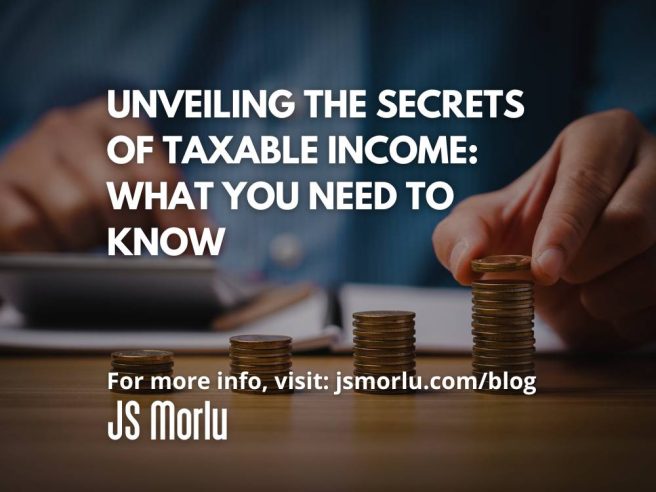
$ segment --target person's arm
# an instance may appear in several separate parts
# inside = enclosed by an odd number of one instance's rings
[[[115,165],[106,156],[106,144],[112,136],[122,134],[133,136],[153,133],[146,122],[134,120],[114,120],[107,113],[105,100],[98,99],[74,108],[56,109],[44,115],[29,132],[10,146],[0,160],[0,251],[22,252],[33,251],[85,250],[105,243],[107,227],[180,226],[203,227],[204,219],[199,212],[182,209],[171,211],[124,210],[114,211],[110,205],[106,182],[148,180],[173,184],[181,179],[176,167],[168,164],[161,148],[149,155],[143,165]]]
[[[573,347],[585,349],[620,349],[656,339],[656,136],[656,58],[656,38],[653,34],[656,12],[653,2],[604,2],[596,17],[598,25],[590,67],[590,84],[585,108],[591,115],[574,122],[562,131],[546,154],[524,175],[502,190],[470,198],[457,207],[449,217],[436,228],[433,240],[438,257],[460,283],[467,284],[474,278],[469,268],[470,259],[490,254],[524,253],[533,255],[532,272],[539,285],[536,291],[537,312]]]
[[[537,311],[575,348],[620,348],[656,339],[656,137],[647,130],[632,113],[625,110],[613,110],[588,116],[576,121],[563,130],[547,153],[524,175],[504,189],[465,200],[436,228],[433,239],[436,255],[460,283],[469,284],[474,278],[469,265],[471,259],[492,254],[532,253],[532,272],[538,283],[549,287],[536,290]]]

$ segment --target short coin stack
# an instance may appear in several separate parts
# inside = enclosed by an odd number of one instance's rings
[[[534,376],[534,344],[533,319],[534,315],[533,292],[533,283],[529,281],[500,279],[501,280],[481,280],[472,282],[473,307],[472,321],[473,347],[473,375],[480,378],[486,373],[500,374],[506,372],[510,376]],[[518,255],[502,255],[473,260],[471,266],[473,271],[483,273],[513,272],[530,269],[531,257]]]
[[[392,377],[405,374],[409,377],[415,376],[415,313],[407,311],[368,311],[353,313],[354,355],[354,376]],[[406,393],[411,391],[396,387],[398,389],[355,389],[363,393]]]
[[[171,376],[173,373],[173,353],[169,351],[159,350],[125,350],[111,353],[111,368],[112,372],[117,372],[121,378],[128,377],[134,380],[138,376],[143,377],[137,389],[135,384],[132,389],[121,389],[117,387],[112,390],[116,392],[137,393],[160,393],[168,391],[166,390],[151,389],[151,379],[155,376]]]
[[[292,368],[291,349],[292,338],[287,336],[269,335],[243,335],[231,337],[230,342],[230,375],[238,377],[244,372],[248,372],[249,376],[257,376],[263,385],[267,387],[266,393],[262,393],[262,389],[252,390],[248,388],[232,388],[235,392],[259,394],[270,394],[293,393],[292,389],[287,388],[279,389],[275,380],[275,376],[282,377],[288,376]]]

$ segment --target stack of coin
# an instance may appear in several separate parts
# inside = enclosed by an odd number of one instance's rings
[[[500,279],[498,280],[481,280],[472,282],[473,308],[472,320],[473,348],[473,374],[479,378],[486,373],[501,374],[505,372],[510,376],[534,376],[534,343],[533,320],[534,314],[533,291],[533,283],[529,281]],[[518,255],[502,255],[473,260],[471,266],[473,271],[483,273],[515,272],[530,269],[531,257]],[[505,392],[514,393],[508,388]]]
[[[142,377],[138,389],[134,383],[131,389],[122,389],[117,386],[111,390],[117,392],[138,393],[157,393],[166,392],[166,390],[151,389],[151,379],[155,376],[171,376],[173,373],[173,353],[169,351],[157,350],[128,350],[126,351],[118,351],[111,354],[111,372],[118,372],[120,378],[127,377],[135,380],[138,375]]]
[[[354,355],[354,376],[372,376],[376,378],[383,376],[388,378],[405,374],[409,377],[415,376],[415,332],[414,323],[415,313],[407,311],[368,311],[353,313]],[[360,389],[354,390],[363,393],[406,393],[411,391],[399,388],[395,389]]]
[[[292,338],[287,336],[267,335],[242,335],[230,337],[230,363],[231,375],[238,377],[244,372],[248,372],[249,376],[258,376],[263,386],[267,387],[266,393],[262,393],[262,388],[255,390],[247,388],[232,388],[235,392],[263,394],[293,393],[291,389],[287,388],[279,389],[276,383],[275,376],[281,378],[289,375],[292,368],[291,351]]]

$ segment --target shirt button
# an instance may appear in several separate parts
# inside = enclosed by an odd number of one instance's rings
[[[283,233],[274,237],[270,243],[269,251],[271,259],[279,267],[289,269],[297,268],[302,262],[304,255],[303,247],[298,237],[293,234],[287,233]]]

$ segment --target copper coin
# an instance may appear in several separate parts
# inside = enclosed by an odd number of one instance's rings
[[[534,364],[535,362],[533,355],[529,355],[524,357],[507,357],[503,358],[499,357],[487,358],[483,358],[480,356],[475,356],[472,360],[472,364],[489,364],[496,365],[500,367],[508,367],[510,368],[518,365],[529,364]]]
[[[499,323],[481,323],[474,321],[471,324],[472,327],[483,331],[498,332],[515,331],[531,329],[534,327],[534,323],[531,321],[520,324],[516,323],[504,323],[503,320],[499,320]]]
[[[404,364],[394,365],[386,365],[361,364],[357,363],[354,363],[354,367],[357,371],[366,373],[387,374],[396,374],[409,371],[415,370],[415,363]]]
[[[259,366],[251,365],[237,364],[231,361],[230,366],[231,370],[235,372],[247,372],[252,375],[268,374],[284,372],[288,372],[292,366],[291,362],[287,363],[267,366]]]
[[[509,272],[526,270],[530,270],[531,262],[531,257],[523,255],[496,255],[472,260],[471,267],[472,271],[480,273],[491,272]]]
[[[534,311],[532,307],[524,309],[506,309],[487,307],[482,307],[477,305],[473,305],[472,312],[478,315],[484,316],[499,317],[514,317],[512,318],[521,317],[534,317]]]
[[[246,349],[238,347],[231,346],[229,350],[229,355],[233,355],[238,357],[242,356],[247,357],[268,358],[287,357],[291,357],[292,353],[289,347],[285,349],[276,348],[272,349]]]
[[[532,336],[534,333],[532,324],[520,325],[483,325],[472,322],[472,334],[484,336],[488,335],[521,335],[528,334]]]
[[[523,333],[501,334],[497,333],[482,332],[478,332],[475,330],[471,330],[474,337],[475,343],[477,340],[494,341],[517,342],[526,342],[534,340],[532,331],[528,331]]]
[[[355,321],[352,323],[352,327],[364,330],[380,331],[397,330],[405,330],[412,329],[416,326],[414,322],[403,322],[369,323],[359,322]]]
[[[526,348],[501,349],[475,346],[473,348],[473,354],[477,355],[493,357],[524,357],[529,355],[533,356],[535,352],[535,347],[531,346]]]
[[[524,369],[519,370],[515,369],[510,370],[504,369],[495,368],[493,369],[483,369],[485,370],[473,369],[472,371],[472,375],[480,377],[487,373],[491,373],[495,375],[501,375],[504,373],[508,373],[509,376],[522,376],[522,377],[535,375],[535,371],[534,368]]]
[[[397,326],[413,325],[415,322],[414,318],[390,319],[382,317],[381,318],[361,319],[353,319],[353,325],[372,326],[386,325]]]
[[[111,356],[112,361],[128,364],[136,365],[147,364],[156,364],[169,363],[174,355],[173,352],[163,350],[142,349],[138,350],[131,350],[117,351],[112,353]]]
[[[472,290],[472,302],[488,301],[514,302],[517,301],[532,301],[534,297],[533,292],[508,292],[486,291],[478,291]]]
[[[412,355],[407,357],[384,357],[382,358],[378,357],[354,356],[354,362],[358,364],[390,365],[394,365],[415,364],[415,357],[416,356]]]
[[[128,377],[132,378],[141,377],[143,381],[150,381],[152,378],[162,376],[171,376],[173,373],[172,369],[168,371],[165,371],[153,373],[126,372],[122,371],[111,371],[117,373],[118,377]]]
[[[478,307],[488,308],[509,309],[533,309],[534,305],[533,301],[513,301],[487,300],[474,300],[474,305]]]
[[[370,348],[393,349],[409,349],[414,350],[415,337],[409,339],[400,341],[396,340],[385,340],[387,341],[365,339],[354,337],[353,340],[355,347],[362,348]]]
[[[500,350],[522,350],[534,348],[535,339],[524,340],[520,341],[510,341],[488,340],[474,337],[474,348],[484,348]]]
[[[535,358],[532,353],[523,357],[493,357],[477,355],[473,355],[472,360],[474,364],[489,364],[501,366],[512,366],[530,364],[534,364],[534,360]]]
[[[406,311],[384,310],[379,311],[362,311],[353,313],[353,317],[356,321],[371,322],[389,321],[410,320],[414,319],[416,315],[414,312]]]
[[[111,366],[114,371],[144,374],[150,373],[165,372],[172,370],[173,366],[174,366],[173,362],[161,364],[127,364],[115,361],[112,361]]]
[[[291,363],[291,357],[287,356],[283,357],[253,357],[237,356],[231,353],[230,359],[231,363],[236,364],[242,365],[265,366],[275,366],[275,365]]]
[[[287,336],[271,335],[240,335],[238,336],[234,336],[230,338],[230,343],[235,347],[242,347],[256,350],[259,349],[263,349],[284,348],[288,349],[292,342],[292,338]]]
[[[415,330],[395,332],[363,332],[362,330],[354,329],[352,334],[359,339],[368,340],[379,340],[383,341],[390,340],[405,340],[412,339],[415,334]]]
[[[477,314],[472,314],[472,322],[483,324],[498,325],[525,325],[533,323],[534,316],[514,317],[505,317],[485,316]]]
[[[395,378],[400,378],[404,373],[408,378],[416,376],[416,371],[415,369],[398,372],[380,373],[374,373],[367,371],[362,370],[355,368],[352,375],[357,376],[372,377],[376,378],[380,377]]]
[[[393,349],[389,350],[383,349],[370,349],[358,347],[354,347],[353,352],[354,356],[360,356],[381,358],[392,357],[406,357],[415,356],[415,350],[397,350]]]
[[[508,280],[479,280],[471,282],[472,291],[493,292],[497,293],[504,292],[533,292],[534,285],[533,282]]]

